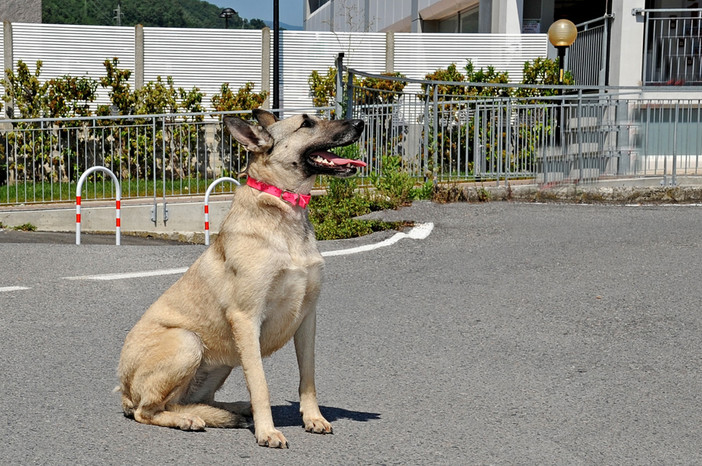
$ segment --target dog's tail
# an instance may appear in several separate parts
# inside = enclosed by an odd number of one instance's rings
[[[246,428],[250,425],[246,418],[242,416],[223,409],[208,405],[202,404],[190,404],[186,405],[170,404],[166,406],[165,410],[181,414],[187,414],[200,417],[205,423],[209,427],[240,428]]]

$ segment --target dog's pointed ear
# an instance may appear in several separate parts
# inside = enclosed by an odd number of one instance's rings
[[[257,108],[252,111],[253,115],[261,125],[265,128],[267,128],[275,122],[279,121],[277,117],[272,113],[263,109]]]
[[[237,117],[224,116],[223,120],[225,125],[232,136],[250,152],[259,153],[265,153],[269,151],[273,145],[273,139],[265,129],[251,124]]]

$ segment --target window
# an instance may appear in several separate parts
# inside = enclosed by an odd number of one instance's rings
[[[475,33],[479,32],[479,9],[478,6],[462,11],[457,14],[438,21],[438,32],[445,33]]]
[[[309,10],[310,14],[314,12],[320,8],[325,4],[329,2],[329,0],[308,0]]]
[[[439,21],[439,32],[444,33],[453,33],[458,32],[458,16],[456,15],[443,20]]]

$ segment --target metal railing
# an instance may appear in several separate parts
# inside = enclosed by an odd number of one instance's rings
[[[643,79],[644,85],[702,85],[702,8],[688,8],[686,9],[640,9],[634,10],[635,14],[644,15],[644,40]]]
[[[404,168],[420,180],[451,181],[501,181],[513,179],[530,179],[538,183],[593,182],[604,178],[652,176],[662,177],[664,183],[674,183],[679,175],[702,175],[702,99],[677,100],[642,98],[642,88],[578,87],[417,81],[408,79],[376,76],[349,70],[360,76],[404,82],[403,91],[395,92],[354,86],[346,113],[366,120],[367,128],[360,143],[370,173],[382,173],[383,156],[401,156]]]
[[[0,205],[60,202],[73,202],[76,194],[76,184],[82,173],[93,166],[104,166],[117,175],[120,180],[124,199],[153,199],[155,207],[159,197],[165,202],[168,197],[203,195],[212,181],[223,176],[237,177],[246,167],[248,154],[230,136],[221,123],[223,112],[151,115],[0,120]],[[109,199],[114,197],[114,183],[101,172],[87,178],[82,200]],[[329,115],[330,108],[288,109],[287,113],[316,112]],[[220,186],[217,192],[232,192],[233,188]],[[247,116],[249,112],[225,112],[230,114]],[[156,221],[157,210],[153,208],[152,221]]]
[[[576,84],[580,85],[599,86],[607,86],[608,64],[607,56],[609,44],[610,24],[613,19],[613,15],[603,15],[605,16],[584,22],[576,25],[578,32],[577,39],[568,49],[568,59],[567,68],[572,74]]]
[[[383,173],[386,156],[401,157],[401,166],[419,181],[489,181],[499,183],[520,178],[539,183],[588,182],[614,177],[659,176],[665,184],[676,183],[681,175],[702,175],[702,99],[642,99],[642,88],[579,87],[475,83],[437,82],[371,75],[348,69],[350,75],[397,81],[402,85],[368,88],[354,83],[348,88],[345,115],[363,119],[367,125],[359,144],[343,150],[359,151],[348,156],[362,158],[368,165],[359,174],[366,179]],[[9,205],[75,201],[77,179],[92,166],[105,166],[118,177],[124,199],[153,200],[152,221],[167,220],[167,199],[205,194],[210,183],[221,177],[235,177],[246,168],[247,154],[228,134],[221,124],[222,113],[201,114],[150,115],[123,117],[87,117],[64,119],[0,120],[0,205]],[[115,182],[98,172],[87,178],[82,195],[84,201],[115,198]],[[307,111],[329,117],[333,108],[285,110],[285,114]],[[157,204],[164,206],[164,218],[157,219]],[[217,192],[232,192],[232,186],[219,187]]]

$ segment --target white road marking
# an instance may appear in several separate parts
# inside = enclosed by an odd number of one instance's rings
[[[64,279],[73,280],[92,280],[105,281],[125,279],[150,277],[168,275],[181,274],[187,271],[188,267],[183,268],[167,269],[138,272],[119,273],[94,275],[67,277],[63,277]]]
[[[414,227],[407,233],[400,232],[385,240],[378,243],[346,249],[322,252],[322,256],[329,257],[354,254],[364,252],[366,252],[392,245],[405,238],[416,239],[426,239],[432,231],[434,227],[434,223],[426,223],[424,224],[420,224]]]
[[[385,240],[374,244],[339,250],[322,252],[322,256],[329,257],[354,254],[373,250],[392,245],[405,238],[421,240],[427,238],[431,233],[434,227],[434,223],[425,223],[413,227],[409,232],[405,233],[400,232]],[[106,281],[157,276],[180,274],[184,273],[188,268],[166,269],[140,272],[120,273],[93,275],[66,277],[62,278],[69,280],[85,280]],[[1,287],[0,291],[4,291]]]
[[[28,287],[18,286],[9,286],[7,287],[0,287],[0,292],[6,292],[19,291],[32,289]]]

